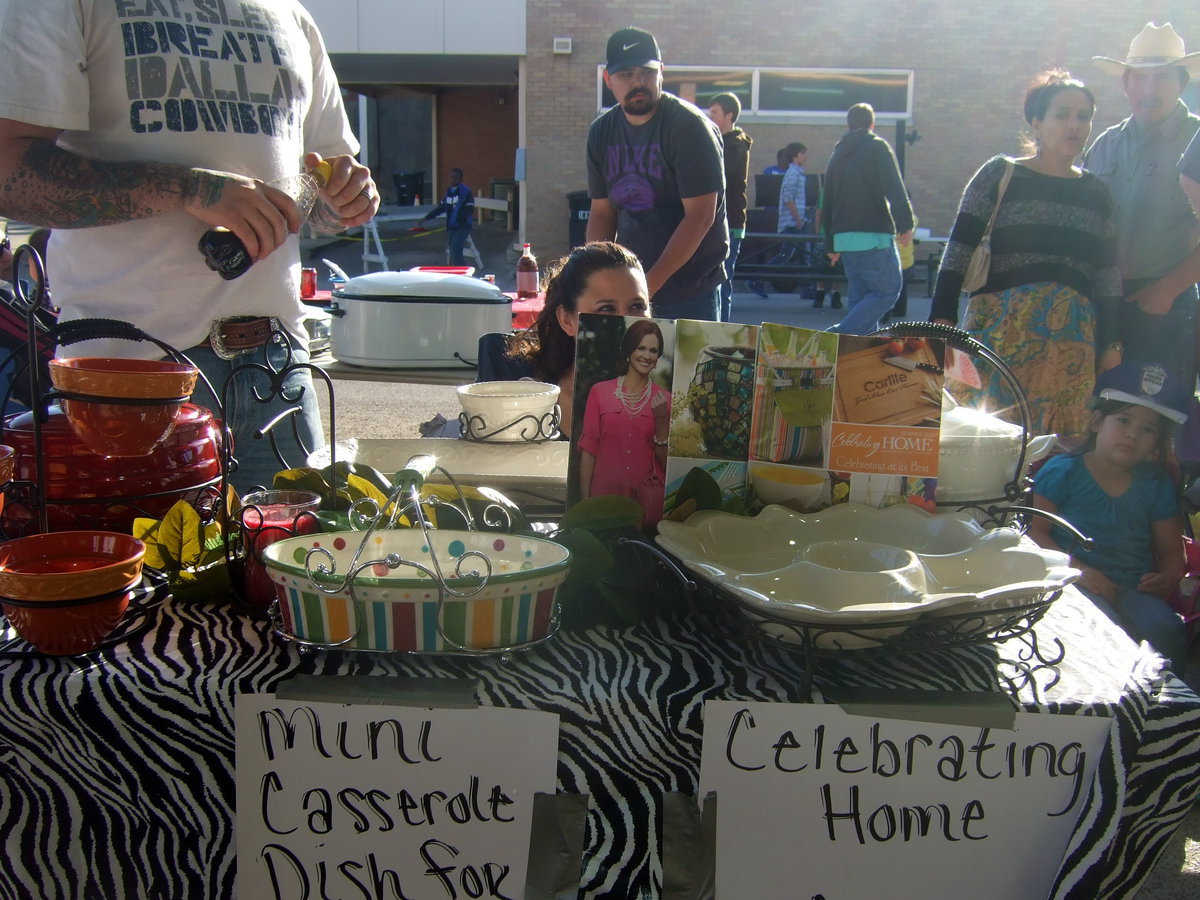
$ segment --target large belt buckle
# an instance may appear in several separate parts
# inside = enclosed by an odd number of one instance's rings
[[[224,361],[232,361],[253,352],[257,348],[237,349],[231,349],[226,346],[222,334],[222,328],[228,319],[214,319],[210,325],[209,340],[210,347],[215,356]]]

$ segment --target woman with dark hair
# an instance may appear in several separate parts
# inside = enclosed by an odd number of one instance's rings
[[[1090,135],[1096,102],[1090,89],[1063,70],[1040,73],[1026,92],[1024,114],[1031,134],[1025,140],[1028,155],[1015,159],[997,155],[983,165],[966,186],[937,278],[930,315],[931,321],[953,324],[959,319],[959,297],[970,260],[992,221],[990,267],[985,284],[970,296],[960,326],[1006,360],[1031,403],[1031,428],[1040,433],[1057,433],[1063,447],[1075,447],[1086,435],[1098,362],[1101,371],[1120,362],[1114,315],[1120,296],[1113,203],[1102,181],[1074,164]],[[1018,421],[1016,399],[996,371],[980,372],[984,384],[979,391],[955,385],[953,392],[961,401]]]
[[[575,339],[580,313],[632,316],[650,316],[650,305],[644,272],[638,258],[630,251],[614,242],[593,242],[576,248],[547,267],[544,283],[545,303],[534,324],[526,330],[509,338],[507,356],[531,364],[534,378],[560,386],[560,429],[565,436],[571,434],[575,363]]]
[[[589,391],[579,445],[580,497],[586,497],[613,494],[630,497],[643,506],[642,527],[653,525],[661,518],[663,505],[671,393],[651,381],[651,375],[664,351],[665,343],[661,329],[652,319],[631,323],[623,334],[618,378],[596,383]]]

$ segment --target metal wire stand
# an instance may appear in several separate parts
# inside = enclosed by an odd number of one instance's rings
[[[736,596],[711,583],[704,583],[705,593],[716,607],[732,612],[743,636],[766,642],[803,656],[805,668],[798,695],[801,702],[810,702],[815,669],[823,662],[875,659],[906,654],[919,654],[1018,641],[1017,657],[1001,660],[1014,671],[1012,675],[1001,674],[1014,695],[1022,686],[1036,685],[1036,675],[1043,670],[1051,671],[1050,687],[1059,680],[1056,668],[1065,657],[1065,648],[1056,637],[1048,648],[1033,629],[1062,591],[1053,590],[1030,602],[1003,609],[979,609],[947,614],[901,617],[863,623],[809,623],[744,606]]]
[[[310,588],[328,596],[348,592],[354,614],[354,630],[343,640],[332,642],[311,641],[285,629],[278,598],[271,604],[269,615],[273,630],[279,637],[299,645],[301,650],[340,649],[372,653],[396,653],[508,658],[514,652],[532,649],[555,636],[561,624],[561,608],[556,597],[547,633],[533,640],[509,645],[478,648],[465,646],[450,635],[445,626],[445,604],[449,601],[467,600],[485,590],[492,574],[492,560],[482,551],[468,550],[456,558],[452,569],[447,569],[439,558],[430,534],[434,530],[426,514],[426,507],[452,506],[466,523],[468,531],[476,531],[476,520],[457,481],[429,455],[414,456],[396,476],[394,489],[382,506],[369,498],[358,501],[351,507],[351,523],[362,530],[362,537],[345,572],[338,577],[336,559],[326,547],[313,547],[306,555],[305,566]],[[392,571],[405,566],[427,577],[437,589],[436,630],[448,650],[366,650],[349,646],[366,628],[366,603],[356,593],[356,576],[365,571],[377,571],[380,566]],[[426,559],[406,559],[396,553],[364,560],[376,529],[394,527],[405,516],[421,531]],[[457,493],[457,501],[444,501],[436,496],[421,498],[423,484],[435,470],[444,475]],[[491,527],[511,528],[509,512],[499,504],[487,504],[480,516]],[[467,568],[477,564],[483,568]]]

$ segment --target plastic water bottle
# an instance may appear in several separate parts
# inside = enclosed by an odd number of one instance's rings
[[[206,231],[197,245],[209,268],[215,271],[225,280],[233,280],[248,271],[254,261],[240,239],[231,231],[220,226]],[[331,165],[323,159],[311,171],[298,173],[270,182],[271,186],[288,194],[295,201],[303,221],[307,219],[318,197],[320,189],[327,183],[332,173]]]

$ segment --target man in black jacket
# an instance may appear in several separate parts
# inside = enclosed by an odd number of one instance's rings
[[[455,167],[449,171],[449,184],[441,202],[420,220],[420,225],[444,213],[446,217],[447,247],[448,261],[451,266],[461,266],[465,263],[464,250],[471,233],[472,221],[475,205],[473,194],[470,188],[463,183],[463,169]]]
[[[904,280],[896,245],[911,243],[914,217],[893,151],[885,141],[874,134],[874,111],[867,103],[853,105],[847,112],[848,132],[835,147],[827,167],[822,212],[823,227],[831,263],[842,262],[847,276],[849,304],[847,315],[831,331],[854,334],[869,334],[879,329],[881,320],[896,303]]]
[[[749,154],[753,141],[736,123],[741,111],[741,102],[735,94],[726,92],[712,96],[708,111],[709,118],[716,124],[722,135],[726,192],[726,213],[729,230],[729,250],[725,263],[725,281],[720,285],[721,321],[730,322],[732,299],[732,282],[734,269],[746,229],[747,191]]]

